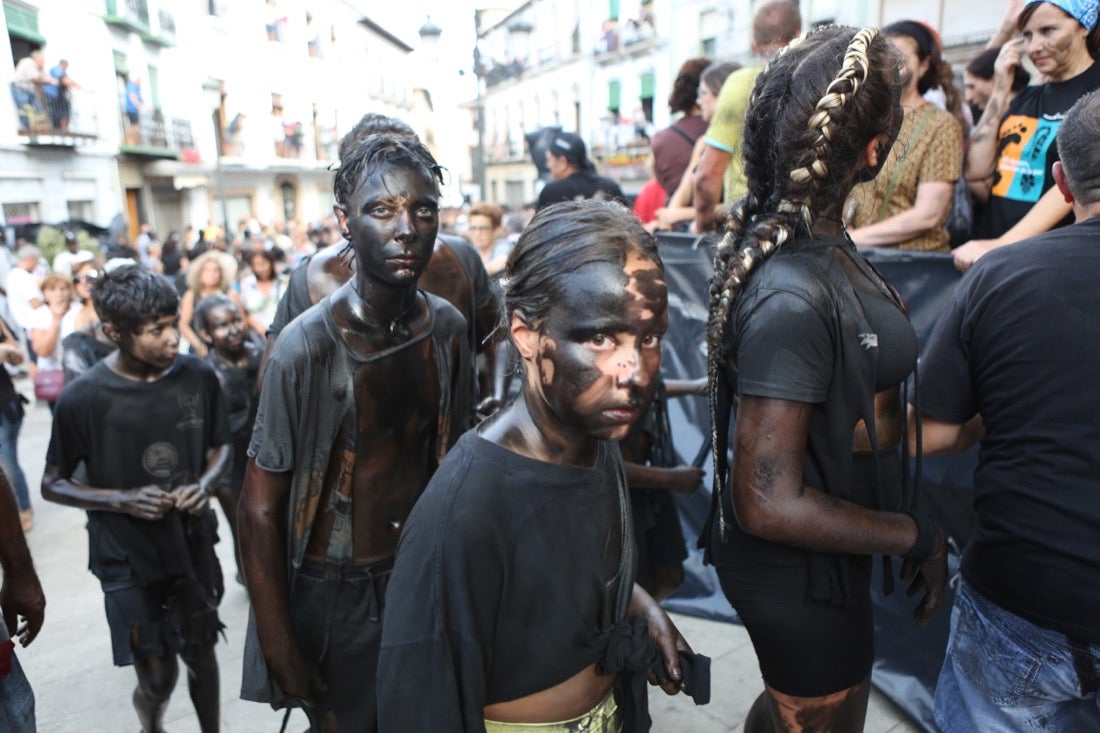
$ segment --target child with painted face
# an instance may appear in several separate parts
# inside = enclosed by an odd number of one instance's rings
[[[524,366],[522,394],[501,412],[465,434],[441,466],[414,509],[400,541],[385,620],[378,676],[381,731],[511,731],[537,724],[540,731],[611,731],[648,729],[644,685],[636,669],[653,665],[670,694],[681,688],[679,650],[688,647],[666,615],[635,582],[630,504],[618,445],[653,395],[661,357],[661,338],[667,326],[667,291],[657,245],[628,210],[614,203],[590,200],[557,204],[538,212],[510,255],[504,278],[505,323]],[[639,642],[629,653],[618,642],[627,639]],[[623,655],[637,662],[623,670]]]
[[[44,499],[88,511],[89,567],[102,584],[115,666],[133,665],[138,679],[133,701],[143,731],[162,731],[164,714],[178,675],[178,658],[188,667],[188,683],[202,732],[209,733],[219,728],[219,674],[213,646],[222,627],[216,609],[223,590],[221,571],[214,550],[216,518],[208,503],[230,459],[229,436],[217,378],[209,366],[193,356],[179,354],[179,295],[166,280],[139,265],[121,265],[96,278],[91,295],[105,334],[118,348],[65,387],[58,401],[42,484]],[[84,482],[73,476],[81,463],[85,467]]]
[[[255,413],[258,390],[257,380],[262,354],[261,348],[247,337],[249,326],[239,306],[226,295],[218,294],[203,297],[196,305],[196,316],[199,327],[199,335],[209,347],[205,360],[213,367],[218,376],[224,403],[226,407],[233,454],[231,467],[223,476],[216,489],[216,495],[229,524],[233,539],[238,568],[237,581],[243,583],[240,566],[236,511],[248,458],[247,453]]]
[[[238,511],[242,562],[254,612],[246,640],[242,697],[279,706],[302,705],[314,730],[369,731],[376,730],[375,675],[387,586],[398,539],[412,506],[467,421],[472,393],[466,322],[451,304],[418,288],[418,280],[431,257],[438,233],[439,165],[416,139],[372,134],[350,146],[334,179],[335,213],[355,255],[354,277],[290,323],[280,334],[266,366]]]

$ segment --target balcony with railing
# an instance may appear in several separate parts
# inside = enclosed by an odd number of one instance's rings
[[[59,147],[73,147],[95,141],[100,135],[94,93],[81,89],[70,89],[64,92],[55,88],[48,91],[58,91],[57,96],[41,91],[29,92],[19,95],[20,106],[16,111],[17,132],[26,144]]]
[[[142,110],[132,116],[127,113],[124,104],[120,106],[120,120],[123,143],[119,151],[128,154],[179,159],[195,146],[190,120],[165,117],[160,109]]]
[[[104,21],[111,25],[131,30],[143,34],[152,34],[147,0],[105,0],[105,10]]]

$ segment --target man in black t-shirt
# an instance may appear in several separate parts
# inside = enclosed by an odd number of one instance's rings
[[[1100,684],[1100,451],[1100,394],[1095,385],[1100,359],[1100,215],[1100,91],[1079,101],[1068,113],[1056,137],[1060,159],[1052,168],[1056,185],[1076,215],[1077,223],[995,251],[982,258],[959,286],[931,336],[923,355],[920,388],[925,452],[958,452],[981,440],[981,451],[974,477],[976,526],[962,560],[962,580],[953,610],[948,651],[936,690],[935,719],[944,732],[983,730],[1100,730],[1097,689]]]
[[[551,204],[566,201],[593,198],[602,193],[611,199],[617,200],[625,205],[625,197],[619,185],[610,179],[596,174],[594,164],[588,159],[584,142],[577,134],[564,132],[556,135],[551,139],[546,154],[547,166],[553,179],[541,190],[536,208],[541,209]]]
[[[203,733],[219,729],[218,667],[213,647],[222,626],[215,611],[224,586],[214,548],[216,520],[208,503],[231,457],[226,418],[216,375],[210,367],[194,357],[178,354],[179,336],[178,295],[166,280],[137,265],[123,265],[105,273],[95,284],[91,295],[105,334],[119,348],[66,387],[58,400],[42,484],[44,498],[88,511],[89,566],[102,585],[116,666],[134,665],[138,683],[133,699],[143,731],[161,731],[166,706],[178,675],[177,655],[187,664],[189,688]],[[83,463],[87,480],[78,481],[73,473]]]

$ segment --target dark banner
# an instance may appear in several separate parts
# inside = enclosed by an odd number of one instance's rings
[[[919,630],[911,616],[915,601],[906,597],[902,583],[890,598],[883,595],[881,579],[877,574],[871,588],[875,607],[876,659],[872,682],[927,731],[936,731],[932,718],[932,695],[945,650],[954,593],[950,591],[934,621]],[[684,463],[693,462],[707,470],[706,490],[676,497],[690,554],[685,564],[685,581],[680,591],[662,604],[675,612],[737,623],[737,617],[722,593],[713,569],[702,564],[702,552],[694,546],[710,510],[711,460],[709,453],[710,417],[705,397],[671,400],[670,417],[677,451]],[[665,339],[662,369],[665,378],[696,378],[706,375],[705,331],[707,316],[707,290],[712,267],[713,243],[710,239],[663,233],[658,237],[669,289],[669,330]],[[910,316],[922,345],[960,277],[947,254],[867,250],[866,257],[900,293],[910,309]],[[962,545],[971,525],[970,495],[974,453],[947,459],[925,459],[918,504],[933,510],[958,544]],[[953,575],[958,557],[951,557]]]

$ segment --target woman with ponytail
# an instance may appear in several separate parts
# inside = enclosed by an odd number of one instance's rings
[[[749,194],[734,206],[716,254],[708,326],[709,372],[714,427],[715,497],[708,549],[725,593],[750,633],[766,686],[746,720],[746,731],[862,731],[869,693],[873,628],[869,590],[873,555],[903,556],[902,578],[915,577],[911,592],[926,591],[913,613],[920,623],[928,619],[942,600],[946,558],[943,536],[927,516],[912,512],[899,453],[904,420],[898,387],[915,367],[916,338],[899,297],[860,256],[841,225],[842,204],[855,183],[872,179],[887,157],[902,120],[898,55],[875,29],[825,28],[794,42],[758,77],[746,119],[743,151]],[[727,431],[736,395],[737,421],[732,441]],[[727,466],[727,450],[733,449],[733,469]]]

